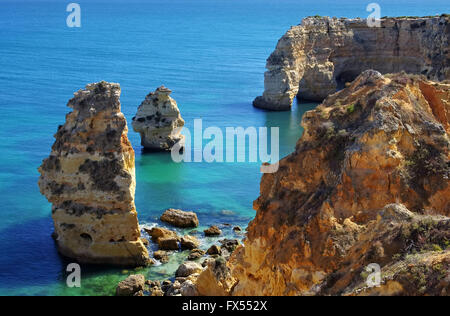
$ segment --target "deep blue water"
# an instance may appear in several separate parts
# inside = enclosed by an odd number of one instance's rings
[[[59,295],[113,294],[115,283],[133,271],[83,267],[81,290],[65,288],[64,275],[65,261],[58,256],[51,238],[52,226],[49,203],[40,195],[37,185],[37,168],[49,152],[57,126],[63,123],[69,109],[65,105],[74,92],[89,83],[103,80],[121,83],[122,90],[122,109],[129,122],[147,93],[162,84],[172,89],[187,126],[192,127],[194,118],[203,118],[205,126],[280,126],[280,148],[282,157],[290,153],[302,131],[299,122],[304,111],[314,108],[314,104],[295,104],[292,112],[274,113],[254,109],[251,104],[254,97],[262,93],[265,61],[279,39],[291,25],[299,24],[302,17],[318,14],[332,16],[367,17],[366,6],[370,1],[278,0],[168,0],[131,1],[121,0],[79,0],[82,12],[82,28],[66,27],[66,6],[70,1],[40,1],[0,0],[0,197],[2,202],[0,228],[0,295]],[[136,203],[141,224],[153,225],[163,210],[170,207],[197,211],[202,225],[229,223],[245,227],[254,215],[251,202],[258,196],[260,176],[258,163],[194,163],[174,164],[168,154],[142,154],[138,135],[130,129],[129,136],[136,152],[136,172],[137,180]],[[386,1],[377,1],[381,6],[381,15],[431,15],[450,11],[448,1]],[[185,254],[177,254],[170,264],[143,270],[150,278],[163,278],[171,274]],[[215,240],[204,240],[205,247]]]

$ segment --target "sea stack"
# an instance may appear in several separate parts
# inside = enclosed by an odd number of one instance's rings
[[[44,160],[39,169],[40,174],[39,183],[40,191],[52,204],[52,215],[54,222],[56,243],[61,254],[82,263],[97,264],[107,264],[121,266],[141,266],[149,263],[148,252],[141,239],[134,199],[135,189],[135,170],[134,151],[127,137],[127,125],[125,117],[121,112],[120,99],[121,90],[119,84],[102,82],[87,85],[85,89],[77,91],[67,105],[74,110],[67,115],[65,124],[58,128],[50,156]]]
[[[305,18],[300,25],[292,27],[279,41],[275,50],[267,60],[263,96],[255,98],[254,107],[272,110],[289,110],[295,97],[316,101],[322,101],[329,95],[344,87],[347,82],[352,82],[363,70],[374,69],[384,74],[403,71],[413,74],[424,74],[428,79],[441,81],[450,78],[450,54],[448,49],[450,37],[450,18],[447,15],[419,18],[382,18],[380,27],[369,27],[366,20],[322,17]]]
[[[155,92],[149,93],[139,107],[136,115],[133,119],[132,125],[134,131],[140,134],[141,138],[141,144],[145,149],[157,151],[166,151],[171,150],[176,143],[184,141],[184,137],[181,133],[181,130],[184,125],[184,121],[181,116],[176,101],[170,97],[171,90],[161,85]]]
[[[260,197],[253,203],[257,213],[255,218],[249,225],[245,245],[234,252],[231,260],[234,278],[239,281],[232,291],[234,295],[449,295],[450,277],[450,160],[450,84],[429,81],[423,76],[402,74],[384,75],[370,69],[364,72],[346,88],[326,98],[322,104],[304,115],[302,125],[305,130],[296,147],[295,152],[282,160],[276,173],[262,175]],[[368,275],[375,271],[374,266],[381,269],[380,284],[372,287],[367,281]]]

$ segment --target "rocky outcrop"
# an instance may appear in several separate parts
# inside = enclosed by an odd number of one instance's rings
[[[149,262],[147,250],[141,241],[136,209],[134,204],[135,178],[134,151],[127,137],[127,127],[126,120],[120,109],[120,85],[111,83],[101,82],[87,85],[85,90],[79,90],[67,104],[74,110],[67,115],[65,124],[58,128],[50,156],[44,160],[39,169],[40,174],[39,183],[40,191],[52,204],[52,216],[54,221],[56,241],[61,254],[84,263],[91,263],[133,266],[145,265]]]
[[[154,227],[150,229],[144,227],[144,231],[150,235],[152,239],[152,241],[157,243],[160,238],[165,238],[172,237],[178,239],[179,239],[177,233],[168,229],[160,227]]]
[[[228,260],[231,254],[233,253],[240,243],[239,240],[235,239],[224,239],[219,241],[219,243],[222,245],[220,249],[220,253],[224,258]]]
[[[449,217],[419,215],[409,211],[402,204],[392,204],[386,206],[379,214],[377,220],[370,222],[365,230],[361,232],[357,242],[350,249],[346,256],[346,260],[352,260],[351,264],[342,264],[321,283],[315,290],[320,295],[348,295],[355,296],[394,295],[413,296],[422,295],[445,296],[450,295],[450,248],[448,244],[450,237],[450,221]],[[379,286],[368,287],[367,280],[372,271],[369,266],[374,263],[378,264],[382,267]]]
[[[184,137],[181,133],[181,130],[184,125],[184,121],[181,117],[177,104],[170,96],[171,90],[163,86],[161,86],[146,96],[146,97],[139,107],[136,115],[132,121],[133,130],[141,135],[141,143],[144,148],[151,150],[170,150],[176,143],[184,141]]]
[[[207,251],[206,253],[209,255],[220,255],[221,253],[221,247],[217,245],[212,245]]]
[[[186,236],[181,237],[180,243],[181,249],[187,249],[192,250],[197,248],[200,246],[200,242],[196,237],[188,235],[184,235]]]
[[[144,228],[145,231],[152,237],[152,241],[158,244],[160,250],[178,250],[179,248],[179,244],[180,238],[177,234],[176,232],[163,228],[157,227],[153,227],[155,228],[149,229]]]
[[[242,228],[238,226],[234,226],[236,227],[233,227],[233,232],[237,234],[240,234],[242,232]]]
[[[168,209],[163,213],[161,217],[161,221],[165,222],[173,226],[183,228],[191,228],[196,227],[200,224],[199,223],[197,216],[194,212],[188,212],[180,210],[174,209]]]
[[[208,265],[204,271],[199,275],[196,281],[196,286],[198,294],[202,296],[230,296],[236,283],[236,281],[231,274],[230,268],[228,267],[227,262],[223,257],[219,257],[208,261]]]
[[[450,85],[428,81],[425,77],[402,74],[384,75],[372,70],[364,72],[345,89],[328,97],[314,110],[307,112],[302,119],[304,134],[298,142],[294,153],[280,161],[279,169],[276,173],[262,175],[260,197],[253,203],[257,213],[255,218],[249,225],[244,247],[238,247],[230,259],[234,277],[238,282],[233,291],[232,295],[395,295],[425,295],[448,294],[450,279],[449,271],[450,175]],[[365,288],[365,268],[372,263],[380,264],[383,284],[380,288]]]
[[[267,61],[264,84],[265,88],[263,96],[255,99],[254,106],[271,110],[289,110],[295,97],[306,99],[321,101],[338,89],[343,88],[346,82],[353,81],[363,70],[374,69],[384,74],[403,71],[414,74],[425,74],[429,79],[438,80],[450,79],[450,56],[449,43],[450,31],[449,16],[421,18],[382,18],[380,27],[369,27],[364,19],[312,18],[305,18],[300,25],[292,27],[279,41],[276,48]]]
[[[208,229],[204,230],[205,237],[206,236],[220,236],[222,233],[218,226],[212,225],[214,226],[210,226]]]

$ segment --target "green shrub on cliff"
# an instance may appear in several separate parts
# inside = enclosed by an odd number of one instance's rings
[[[354,113],[355,109],[355,104],[351,104],[351,105],[347,107],[347,113],[350,114]]]

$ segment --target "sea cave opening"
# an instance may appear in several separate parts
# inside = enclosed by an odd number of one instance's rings
[[[335,78],[337,86],[337,89],[340,90],[344,89],[347,82],[351,82],[354,81],[361,72],[360,71],[352,70],[347,70],[338,74]]]

